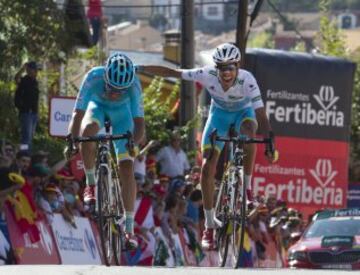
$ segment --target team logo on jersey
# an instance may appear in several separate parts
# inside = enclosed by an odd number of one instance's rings
[[[240,96],[229,95],[229,97],[228,98],[232,100],[240,100],[244,98],[244,97],[240,95]]]

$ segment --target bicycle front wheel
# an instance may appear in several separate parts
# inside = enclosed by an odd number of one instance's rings
[[[113,243],[112,241],[114,257],[116,265],[121,265],[122,252],[124,249],[124,207],[121,190],[121,185],[118,174],[117,169],[116,162],[112,161],[112,193],[113,198],[112,202],[113,204],[112,209],[114,214],[113,223],[113,235],[112,233]]]
[[[229,221],[228,215],[229,207],[227,203],[229,202],[228,198],[227,189],[227,181],[223,180],[220,185],[217,196],[215,208],[215,214],[216,218],[222,222],[222,227],[216,229],[216,239],[218,248],[219,262],[219,266],[224,267],[226,263],[228,252],[230,238],[229,227],[231,227],[231,223]]]
[[[110,194],[108,172],[107,168],[101,166],[98,171],[97,194],[97,201],[98,205],[97,214],[97,220],[99,231],[101,243],[101,248],[104,261],[107,266],[110,266],[113,262],[113,249],[112,224],[110,216],[111,215],[110,202]]]
[[[236,197],[234,209],[236,209],[235,221],[235,225],[233,229],[234,259],[234,264],[235,262],[234,268],[239,268],[237,267],[243,266],[243,260],[245,249],[244,251],[244,246],[246,226],[246,212],[247,208],[246,195],[246,185],[240,179],[240,182],[236,189]],[[241,193],[239,192],[241,187]]]

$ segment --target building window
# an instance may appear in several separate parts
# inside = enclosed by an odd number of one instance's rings
[[[219,14],[218,7],[214,6],[210,6],[209,8],[208,6],[207,14],[213,16],[215,16]]]

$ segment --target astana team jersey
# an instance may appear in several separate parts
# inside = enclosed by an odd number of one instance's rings
[[[85,76],[75,103],[75,109],[86,111],[82,122],[86,124],[94,121],[99,125],[100,129],[104,126],[104,122],[106,118],[110,119],[113,130],[113,134],[123,134],[129,131],[133,132],[134,126],[134,118],[140,118],[144,117],[144,112],[141,83],[136,75],[133,84],[128,88],[119,91],[120,97],[116,100],[109,100],[105,95],[104,67],[95,67]],[[126,146],[126,140],[123,139],[114,141],[115,149],[118,159],[119,160],[123,160],[130,159]]]
[[[182,78],[186,80],[197,81],[208,91],[211,97],[211,104],[208,118],[203,131],[201,146],[203,151],[211,147],[211,141],[210,136],[213,130],[217,130],[218,135],[227,137],[230,127],[234,126],[236,131],[239,131],[241,126],[245,121],[250,120],[257,124],[256,119],[255,110],[264,106],[261,96],[259,88],[255,79],[250,72],[239,69],[237,77],[232,87],[231,87],[225,92],[219,81],[215,66],[209,66],[207,67],[187,70],[183,70],[182,74]],[[215,149],[221,151],[225,143],[217,140],[215,143]]]
[[[85,76],[80,88],[80,91],[76,100],[75,109],[86,110],[90,101],[94,101],[100,103],[105,107],[108,107],[112,109],[117,109],[126,108],[122,105],[129,105],[131,111],[132,117],[143,117],[144,113],[141,83],[136,75],[133,85],[128,88],[121,91],[121,96],[115,101],[108,100],[105,96],[105,92],[104,67],[96,67],[89,71],[86,76]]]
[[[196,81],[202,84],[209,93],[211,97],[211,105],[215,106],[224,110],[231,112],[239,111],[252,106],[254,110],[264,106],[258,85],[255,79],[251,73],[245,70],[239,69],[237,78],[233,86],[231,87],[225,92],[220,84],[215,66],[208,66],[203,68],[191,69],[185,69],[182,73],[182,78],[186,80]]]

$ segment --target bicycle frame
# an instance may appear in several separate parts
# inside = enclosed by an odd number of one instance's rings
[[[113,172],[111,160],[111,141],[119,139],[128,139],[128,148],[133,148],[132,134],[129,132],[119,135],[110,135],[110,121],[105,121],[106,134],[102,135],[83,137],[76,137],[68,140],[71,149],[73,146],[73,142],[98,142],[96,163],[97,171],[97,198],[95,206],[95,217],[99,227],[101,243],[101,249],[103,253],[106,265],[110,265],[114,259],[119,266],[120,262],[120,256],[118,257],[123,249],[123,245],[121,231],[121,226],[125,218],[120,214],[124,212],[124,205],[122,199],[121,187],[118,183],[113,181]]]
[[[221,182],[220,191],[217,198],[215,207],[216,215],[218,210],[219,212],[223,216],[222,227],[217,232],[217,238],[221,244],[221,249],[219,252],[221,266],[225,266],[227,259],[229,241],[232,245],[234,261],[234,268],[240,267],[239,266],[243,249],[245,229],[247,214],[246,192],[247,188],[244,183],[244,170],[243,163],[245,154],[244,153],[244,145],[251,143],[268,143],[272,142],[271,138],[265,139],[250,138],[241,135],[236,137],[218,137],[215,129],[211,135],[211,143],[213,148],[215,141],[221,141],[230,142],[234,148],[231,148],[231,160],[227,170],[226,178]],[[224,195],[228,198],[222,206],[220,203]],[[241,200],[241,209],[238,208],[238,204]]]

